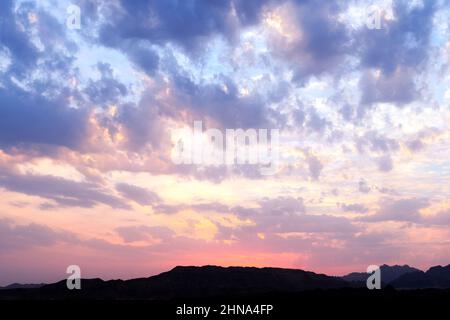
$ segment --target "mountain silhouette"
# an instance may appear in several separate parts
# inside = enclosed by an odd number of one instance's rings
[[[381,276],[381,280],[383,284],[389,284],[394,280],[406,274],[421,271],[418,269],[414,268],[407,265],[400,266],[400,265],[389,266],[389,265],[384,264],[380,266]],[[349,282],[357,282],[364,286],[366,285],[366,281],[370,274],[365,272],[355,272],[348,274],[341,278]]]
[[[0,300],[17,300],[21,299],[36,300],[98,299],[129,300],[145,300],[156,301],[187,298],[213,298],[222,296],[247,297],[262,295],[296,294],[302,292],[313,292],[317,290],[327,291],[333,289],[351,296],[353,291],[360,295],[360,290],[367,291],[365,284],[368,273],[352,273],[343,277],[335,277],[302,270],[275,268],[231,267],[205,266],[201,267],[185,266],[178,266],[171,270],[152,277],[123,280],[81,279],[81,290],[67,290],[66,279],[52,284],[42,285],[11,285],[0,291]],[[382,280],[387,290],[404,289],[439,289],[450,288],[450,265],[444,267],[440,266],[432,267],[426,272],[407,266],[390,266],[384,265],[380,267]]]
[[[12,299],[17,298],[41,299],[66,298],[120,299],[170,299],[184,297],[211,297],[223,295],[247,295],[280,292],[295,292],[314,289],[329,289],[347,287],[349,283],[339,278],[301,270],[274,268],[235,267],[219,267],[215,266],[193,267],[178,267],[167,272],[147,278],[141,278],[129,280],[116,280],[104,281],[100,279],[81,279],[82,290],[67,290],[66,280],[32,289],[1,290],[0,298]]]
[[[391,285],[396,288],[403,289],[431,288],[450,288],[450,265],[445,266],[438,266],[432,267],[425,272],[421,271],[418,271],[406,274],[403,275],[391,282]]]
[[[44,286],[45,284],[46,283],[34,284],[26,284],[14,283],[4,287],[0,287],[0,290],[20,289],[38,288]]]

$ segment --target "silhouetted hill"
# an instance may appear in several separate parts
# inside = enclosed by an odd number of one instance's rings
[[[387,284],[398,278],[403,275],[414,272],[421,271],[418,269],[405,265],[402,266],[398,265],[390,266],[385,264],[380,267],[381,275],[381,279],[382,283]],[[349,282],[357,282],[364,286],[366,285],[366,281],[370,274],[363,272],[354,272],[347,275],[341,278]]]
[[[18,289],[22,289],[23,288],[27,289],[32,288],[37,288],[41,287],[45,285],[44,283],[38,284],[24,284],[14,283],[4,287],[0,287],[0,290]]]
[[[203,267],[177,267],[168,272],[163,273],[153,277],[128,280],[116,280],[104,281],[100,279],[83,279],[81,283],[82,290],[67,290],[65,280],[34,289],[3,290],[0,294],[0,298],[7,299],[23,298],[32,299],[54,299],[77,298],[102,299],[170,299],[184,297],[194,298],[199,297],[211,297],[223,295],[248,295],[279,292],[295,292],[314,289],[327,289],[347,287],[349,283],[339,278],[301,270],[273,268],[230,267],[226,268],[213,266]]]
[[[12,285],[0,291],[0,299],[7,300],[29,299],[33,300],[76,299],[113,299],[130,300],[143,299],[156,301],[187,298],[192,299],[221,297],[219,296],[246,297],[265,295],[289,294],[301,292],[327,289],[350,290],[356,286],[366,291],[365,284],[366,273],[354,273],[343,277],[356,282],[348,282],[338,277],[334,277],[301,270],[274,268],[231,267],[203,266],[205,267],[177,267],[171,270],[152,277],[127,280],[116,280],[104,281],[100,279],[83,279],[81,283],[81,290],[68,290],[66,286],[66,280],[40,287],[27,287],[27,285]],[[450,265],[445,267],[438,266],[430,268],[426,273],[407,266],[392,266],[382,265],[382,280],[394,287],[400,289],[429,288],[450,288]]]
[[[403,275],[390,283],[396,288],[403,289],[428,288],[450,288],[450,265],[444,266],[446,267],[438,266],[432,267],[425,272],[419,271]]]

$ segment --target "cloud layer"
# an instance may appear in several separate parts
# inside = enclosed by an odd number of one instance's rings
[[[292,0],[156,1],[80,1],[81,29],[68,28],[67,2],[34,1],[28,2],[7,0],[0,3],[0,236],[1,275],[0,285],[15,281],[39,281],[64,276],[65,262],[84,264],[92,276],[143,276],[179,264],[269,265],[305,268],[337,273],[364,269],[372,263],[409,263],[419,267],[448,262],[449,216],[449,155],[450,51],[450,12],[446,1],[296,1]],[[177,142],[176,129],[192,129],[194,121],[202,121],[205,129],[279,129],[280,170],[272,176],[261,176],[258,166],[247,164],[233,166],[177,165],[170,159]],[[379,13],[379,29],[368,26],[368,14]],[[18,279],[14,275],[18,261],[24,261],[38,271],[20,267]],[[136,270],[125,258],[141,262]],[[56,254],[62,258],[47,262]]]

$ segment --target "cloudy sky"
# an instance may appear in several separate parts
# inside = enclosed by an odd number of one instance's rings
[[[291,267],[336,274],[365,269],[369,264],[409,264],[420,268],[450,263],[450,29],[450,3],[446,1],[316,1],[274,0],[100,1],[90,0],[4,1],[0,1],[0,283],[56,281],[65,277],[67,265],[80,265],[83,277],[126,278],[152,275],[178,265],[202,265],[206,264]],[[279,129],[280,168],[275,175],[263,176],[255,165],[215,166],[173,163],[171,156],[176,142],[175,129],[192,127],[195,121],[202,121],[205,128],[228,129]],[[77,27],[77,8],[81,24]]]

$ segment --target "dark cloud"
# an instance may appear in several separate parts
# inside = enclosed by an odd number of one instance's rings
[[[106,63],[98,63],[97,68],[101,75],[100,79],[96,81],[90,80],[88,85],[85,90],[85,92],[89,97],[91,102],[104,106],[105,105],[118,102],[120,98],[126,95],[128,91],[125,85],[121,83],[121,82],[114,78],[113,71],[110,65]]]
[[[362,204],[355,203],[353,204],[342,204],[340,205],[343,211],[348,212],[366,213],[368,210],[368,208]]]
[[[0,10],[2,14],[0,30],[0,53],[4,53],[11,60],[6,69],[0,76],[0,148],[5,150],[16,148],[31,150],[62,146],[74,149],[80,148],[87,132],[89,112],[82,101],[79,92],[67,85],[67,80],[74,76],[76,72],[72,65],[77,51],[77,45],[67,38],[65,27],[53,16],[48,12],[42,10],[35,2],[20,2],[2,1]]]
[[[385,187],[376,187],[377,191],[383,194],[391,195],[392,196],[396,196],[400,194],[394,189]]]
[[[118,115],[114,120],[114,124],[118,124],[122,125],[126,132],[127,146],[130,150],[136,151],[143,150],[149,143],[153,148],[157,149],[161,147],[170,148],[170,143],[168,130],[164,123],[164,118],[161,114],[160,110],[162,107],[154,98],[154,92],[148,91],[143,93],[138,104],[123,104],[120,106]]]
[[[307,162],[310,175],[314,180],[318,180],[322,171],[323,167],[323,165],[317,157],[311,154],[310,154],[308,155],[307,156]]]
[[[122,196],[137,203],[141,205],[152,205],[159,202],[160,200],[159,196],[155,193],[147,189],[140,187],[124,183],[120,183],[116,185],[116,189],[120,192]]]
[[[127,203],[121,199],[113,195],[108,194],[108,192],[97,185],[87,182],[78,182],[53,176],[43,175],[28,175],[5,173],[0,173],[0,187],[9,191],[21,193],[46,199],[53,200],[57,205],[47,204],[43,206],[47,208],[56,207],[78,207],[91,208],[99,204],[104,204],[113,208],[126,209],[130,209]]]
[[[79,242],[78,238],[75,235],[68,232],[56,231],[46,226],[33,223],[26,225],[15,225],[12,221],[5,219],[0,219],[0,253],[6,253],[18,250],[25,250],[37,246],[41,246],[48,247],[62,242],[71,243],[75,243]]]
[[[157,205],[153,207],[153,211],[157,214],[174,214],[186,208],[185,206],[181,205],[173,205],[167,204],[161,203],[163,204],[157,204]]]
[[[145,72],[150,75],[154,75],[154,74],[158,67],[159,61],[159,57],[157,53],[150,47],[144,43],[136,42],[129,47],[126,51],[131,61],[137,65],[141,69]]]
[[[380,208],[375,214],[361,218],[361,220],[374,222],[379,221],[394,221],[417,222],[422,222],[422,217],[419,210],[429,206],[429,200],[422,198],[410,198],[408,199],[402,199],[398,200],[392,199],[383,199],[380,203]]]
[[[380,134],[375,131],[368,131],[363,136],[356,138],[356,146],[359,152],[363,154],[368,153],[375,156],[375,161],[377,165],[379,170],[383,172],[390,172],[393,168],[393,162],[391,154],[397,152],[400,148],[400,144],[394,139],[388,138]]]
[[[118,6],[109,6],[110,14],[106,17],[105,22],[100,29],[100,40],[107,45],[119,47],[128,39],[144,39],[156,44],[174,43],[189,51],[196,51],[199,47],[204,45],[208,38],[214,35],[221,35],[229,39],[233,37],[239,26],[244,26],[258,22],[259,12],[266,1],[253,1],[249,3],[243,0],[209,1],[205,0],[195,1],[153,1],[141,0],[132,2],[122,0]],[[237,16],[232,16],[235,11]]]
[[[377,160],[378,168],[380,171],[387,172],[391,171],[393,169],[393,165],[392,158],[388,155],[381,157],[378,159]]]
[[[295,16],[296,27],[301,34],[300,38],[294,45],[280,46],[275,47],[274,50],[292,62],[295,73],[293,78],[303,83],[313,75],[320,75],[324,73],[334,73],[342,64],[350,49],[349,34],[347,27],[337,19],[338,15],[344,8],[346,4],[329,1],[327,2],[303,1],[296,1],[290,13]]]
[[[191,79],[189,75],[177,73],[173,76],[175,93],[174,94],[179,102],[178,108],[186,109],[191,112],[194,119],[205,120],[205,116],[213,119],[221,124],[226,128],[258,128],[271,126],[271,116],[273,112],[267,107],[269,102],[264,100],[261,95],[240,96],[236,85],[230,78],[222,77],[220,84],[197,84]]]
[[[399,66],[406,66],[417,67],[428,59],[429,50],[429,45],[433,22],[433,17],[438,4],[434,1],[423,1],[423,5],[411,6],[409,1],[403,0],[393,2],[393,11],[395,19],[389,20],[384,20],[380,30],[374,29],[362,28],[359,35],[358,43],[361,49],[361,62],[363,67],[378,68],[382,70],[383,74],[389,75],[395,72]]]
[[[354,119],[355,110],[354,107],[347,103],[345,103],[339,110],[339,112],[346,121],[350,121]]]
[[[382,73],[377,74],[373,71],[365,71],[360,79],[359,86],[362,93],[360,109],[358,111],[360,117],[363,116],[367,107],[376,102],[392,102],[399,106],[409,103],[415,100],[418,96],[414,79],[414,74],[411,69],[399,68],[393,72],[388,74]]]
[[[4,0],[6,1],[1,1],[0,6],[1,17],[0,22],[0,51],[4,51],[6,49],[14,62],[11,65],[10,73],[20,75],[33,68],[37,61],[39,54],[37,49],[31,41],[26,29],[20,29],[14,10],[14,4],[12,0]]]
[[[57,146],[63,146],[76,149],[81,146],[84,137],[87,129],[87,120],[88,114],[86,110],[70,108],[66,106],[66,101],[62,99],[50,100],[37,94],[26,92],[14,86],[7,88],[0,88],[0,147],[6,148],[23,144],[45,144]]]
[[[415,152],[421,151],[425,146],[423,142],[419,139],[414,139],[406,142],[406,145],[410,151]]]
[[[315,108],[311,108],[309,111],[306,125],[311,131],[319,133],[323,133],[325,129],[329,123],[325,118],[320,116],[317,112]]]
[[[239,206],[230,209],[230,212],[234,213],[245,219],[250,219],[255,225],[240,227],[230,233],[242,239],[249,234],[255,235],[260,232],[272,234],[277,233],[307,232],[328,233],[342,233],[353,232],[357,229],[350,221],[345,218],[328,215],[319,215],[307,214],[303,199],[291,197],[280,197],[276,198],[265,198],[259,201],[257,207],[245,207]]]
[[[279,214],[281,215],[286,214],[296,214],[305,213],[306,211],[303,198],[296,197],[298,198],[292,197],[278,197],[276,198],[265,198],[259,201],[259,205],[261,209],[268,213],[276,215]]]
[[[428,216],[424,218],[423,218],[425,223],[433,225],[442,226],[450,226],[450,210],[446,210],[438,212],[434,215]]]
[[[380,154],[390,153],[399,150],[399,143],[395,140],[384,136],[375,131],[367,131],[363,136],[358,138],[356,143],[359,151],[362,152],[368,151]]]
[[[358,183],[358,188],[361,193],[369,193],[371,190],[371,188],[364,179],[361,179]]]
[[[229,207],[221,203],[217,202],[214,202],[210,203],[203,203],[195,204],[191,206],[192,209],[200,211],[204,211],[227,212],[230,210]]]
[[[362,115],[365,109],[364,105],[370,105],[377,102],[392,102],[401,106],[414,100],[420,95],[414,79],[420,72],[428,59],[434,14],[438,3],[434,1],[423,1],[423,5],[411,6],[409,1],[402,0],[393,2],[394,20],[384,20],[380,30],[366,28],[362,28],[356,38],[357,50],[360,51],[361,66],[367,69],[361,78],[360,83],[362,94],[361,102],[363,107],[360,111]],[[376,76],[373,70],[379,70]]]

